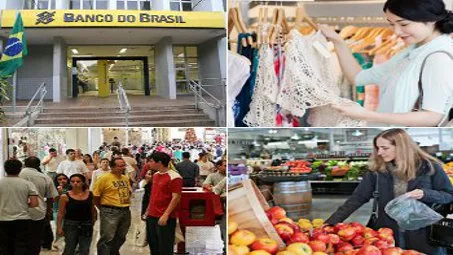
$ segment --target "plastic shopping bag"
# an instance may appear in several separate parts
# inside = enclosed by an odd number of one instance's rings
[[[398,223],[399,227],[405,230],[416,230],[433,224],[443,219],[443,216],[434,211],[430,207],[423,203],[415,199],[410,197],[406,194],[399,196],[388,203],[385,208],[385,212]]]

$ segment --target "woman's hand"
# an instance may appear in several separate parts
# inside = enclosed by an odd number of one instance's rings
[[[406,195],[410,197],[418,200],[422,198],[423,198],[424,194],[423,190],[419,189],[416,189],[412,191],[406,193]]]
[[[343,115],[356,119],[365,120],[365,119],[368,115],[369,111],[358,104],[358,103],[351,101],[350,102],[338,104],[332,104],[331,107],[337,110]]]
[[[344,42],[343,38],[334,30],[328,26],[326,25],[319,25],[319,29],[326,38],[330,41],[334,43],[339,43]]]

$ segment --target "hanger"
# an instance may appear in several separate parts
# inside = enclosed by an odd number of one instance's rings
[[[311,19],[306,12],[306,11],[303,5],[300,6],[296,8],[296,29],[300,29],[302,25],[302,21],[306,23],[316,31],[318,31],[318,27]]]
[[[356,34],[359,29],[359,28],[355,26],[350,25],[345,27],[340,31],[339,35],[344,39],[351,37],[355,34]]]
[[[270,41],[273,45],[274,39],[272,38],[275,38],[275,34],[279,32],[277,32],[277,28],[278,12],[279,14],[278,8],[274,8],[276,9],[273,9],[272,21],[268,36],[269,40],[267,41]]]

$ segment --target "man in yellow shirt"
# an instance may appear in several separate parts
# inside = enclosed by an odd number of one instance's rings
[[[120,254],[119,251],[126,239],[126,235],[131,224],[131,213],[129,208],[130,204],[131,190],[129,179],[127,176],[122,174],[126,168],[126,162],[121,158],[116,158],[111,161],[110,164],[111,171],[101,176],[96,182],[93,189],[94,201],[97,207],[100,211],[100,238],[97,244],[97,254],[101,255]]]

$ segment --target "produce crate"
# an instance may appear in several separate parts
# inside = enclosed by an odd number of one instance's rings
[[[228,195],[228,210],[229,220],[238,223],[240,229],[246,229],[255,233],[258,238],[269,238],[276,241],[281,249],[286,248],[285,244],[278,234],[266,215],[265,211],[270,208],[268,204],[258,188],[256,186],[251,180],[246,180],[238,185],[235,185],[229,188]]]

